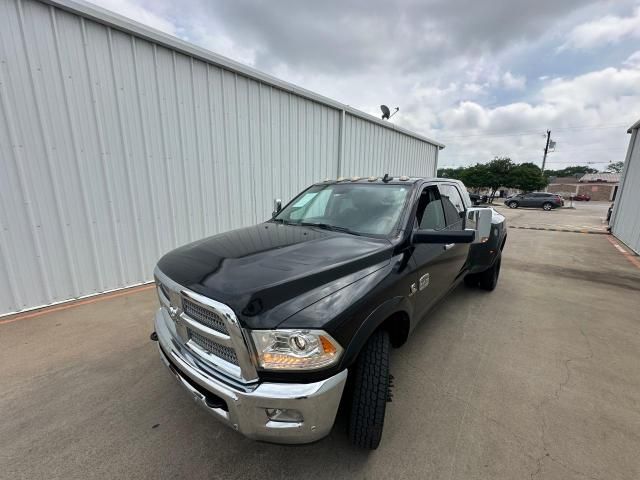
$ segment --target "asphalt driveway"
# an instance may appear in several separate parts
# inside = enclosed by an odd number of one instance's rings
[[[343,415],[329,437],[313,445],[291,447],[252,442],[223,426],[197,407],[163,368],[149,335],[157,298],[149,288],[43,314],[0,319],[0,477],[10,479],[170,478],[315,479],[359,478],[430,479],[636,479],[640,477],[640,272],[604,235],[510,229],[498,288],[492,293],[460,287],[422,322],[406,345],[392,354],[392,371],[396,377],[394,401],[388,407],[384,437],[379,450],[369,453],[349,446]],[[556,221],[568,221],[559,210],[551,213]],[[505,212],[516,223],[523,211]]]

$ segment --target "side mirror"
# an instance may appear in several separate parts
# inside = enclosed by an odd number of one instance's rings
[[[448,231],[446,230],[437,231],[433,230],[419,230],[414,233],[412,237],[412,243],[417,244],[423,243],[428,244],[477,243],[486,242],[490,236],[493,212],[490,208],[480,207],[468,208],[465,214],[465,229]]]
[[[468,209],[467,208],[465,220],[465,231],[475,231],[475,237],[472,243],[480,243],[485,242],[489,239],[491,231],[493,213],[492,209],[483,207],[477,208],[473,207]]]
[[[274,210],[272,213],[272,215],[273,217],[279,213],[282,209],[282,200],[277,198],[275,199],[274,200]]]

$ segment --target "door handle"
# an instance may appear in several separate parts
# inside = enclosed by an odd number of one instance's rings
[[[451,243],[449,244],[445,244],[444,246],[444,250],[448,250],[454,247],[455,245],[455,243]]]

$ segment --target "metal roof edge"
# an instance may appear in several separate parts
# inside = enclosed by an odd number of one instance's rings
[[[640,129],[640,120],[639,120],[633,124],[627,131],[628,134],[632,133],[632,131],[636,129]]]
[[[379,119],[374,116],[324,96],[277,78],[253,68],[175,37],[83,0],[37,0],[41,2],[100,23],[165,46],[206,62],[251,78],[280,89],[348,113],[352,115],[406,135],[431,144],[441,149],[445,148],[444,144],[391,123]]]

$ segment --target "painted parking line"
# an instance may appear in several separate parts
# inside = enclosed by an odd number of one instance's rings
[[[106,293],[95,295],[83,300],[73,300],[55,306],[45,307],[35,310],[23,313],[19,313],[8,316],[4,319],[0,320],[0,325],[12,323],[17,321],[29,319],[60,311],[69,309],[88,304],[90,304],[105,300],[119,297],[155,288],[155,284],[152,283],[138,286],[131,287],[113,292]]]
[[[612,245],[621,253],[622,253],[627,260],[633,265],[639,269],[640,269],[640,261],[636,255],[632,253],[627,250],[617,242],[613,236],[606,237]]]
[[[605,230],[589,230],[582,228],[575,227],[571,228],[558,228],[538,226],[519,226],[509,225],[509,228],[530,230],[549,231],[562,232],[573,233],[594,234],[607,235],[610,233]]]

